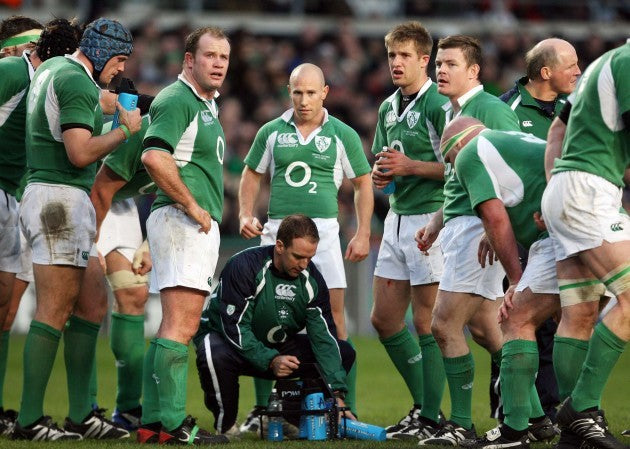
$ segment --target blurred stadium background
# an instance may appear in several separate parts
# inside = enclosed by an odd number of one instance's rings
[[[379,103],[393,92],[383,41],[384,34],[397,23],[411,19],[421,20],[435,38],[460,33],[474,35],[482,41],[484,52],[482,80],[487,91],[498,95],[509,89],[524,72],[524,53],[539,40],[553,36],[566,38],[576,47],[582,68],[607,50],[625,41],[630,34],[630,0],[416,0],[55,0],[0,0],[0,19],[20,13],[47,23],[52,17],[78,18],[83,24],[103,15],[117,19],[132,29],[134,37],[134,51],[127,65],[125,76],[132,78],[141,92],[155,94],[164,86],[171,83],[181,71],[184,36],[195,27],[210,25],[220,26],[228,31],[232,46],[230,69],[219,100],[221,118],[227,141],[225,164],[225,207],[222,226],[221,258],[216,275],[232,253],[258,242],[242,240],[238,235],[237,191],[244,158],[259,127],[282,113],[289,105],[286,86],[290,70],[301,62],[312,62],[322,67],[331,90],[325,104],[330,113],[352,126],[361,135],[369,161],[374,162],[370,151]],[[354,334],[370,334],[371,280],[388,198],[376,191],[375,212],[372,223],[372,254],[365,262],[347,265],[348,283],[347,298],[349,331]],[[352,188],[350,183],[342,185],[339,197],[342,242],[347,242],[355,230]],[[14,331],[22,332],[27,329],[34,307],[31,291],[21,307]],[[147,335],[153,335],[159,321],[159,301],[154,297],[149,301]],[[262,190],[258,204],[258,217],[265,218],[268,191]],[[148,201],[140,201],[146,214]]]

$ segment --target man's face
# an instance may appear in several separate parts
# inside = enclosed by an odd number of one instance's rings
[[[449,48],[445,49],[438,49],[436,57],[436,76],[438,88],[438,92],[448,97],[453,100],[459,98],[471,89],[476,86],[479,69],[477,63],[468,67],[464,54],[460,48]]]
[[[415,85],[424,73],[430,56],[419,54],[413,41],[410,40],[402,42],[394,42],[387,48],[388,62],[393,84],[398,87],[404,90],[406,87]]]
[[[108,60],[100,74],[98,80],[101,85],[106,86],[110,83],[113,78],[119,73],[124,72],[125,67],[125,63],[128,59],[128,56],[123,55],[119,55],[113,57]]]
[[[293,278],[297,277],[306,267],[316,252],[318,243],[306,238],[294,238],[290,246],[285,246],[283,242],[279,240],[276,241],[275,251],[278,256],[279,265],[275,268]]]
[[[319,117],[323,108],[323,103],[330,87],[323,85],[321,78],[311,72],[302,74],[291,82],[288,87],[294,110],[295,117],[299,123],[308,122]]]
[[[551,69],[550,83],[552,90],[558,94],[569,94],[575,89],[579,76],[581,72],[578,65],[578,58],[574,48],[572,47],[568,47],[564,50],[558,52],[558,62],[556,66]]]
[[[215,37],[210,34],[205,34],[200,37],[198,47],[194,55],[186,52],[185,59],[185,63],[191,72],[192,76],[202,92],[208,94],[216,92],[222,85],[226,76],[229,64],[230,50],[231,50],[229,42],[225,39]]]

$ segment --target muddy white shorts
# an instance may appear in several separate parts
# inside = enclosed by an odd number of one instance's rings
[[[21,271],[20,246],[20,237],[18,221],[18,204],[14,197],[0,188],[0,271],[12,273],[17,273]]]

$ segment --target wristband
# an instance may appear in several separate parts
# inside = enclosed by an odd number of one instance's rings
[[[131,135],[131,133],[127,126],[123,124],[120,124],[119,127],[120,131],[121,129],[125,135],[125,139],[129,139]]]

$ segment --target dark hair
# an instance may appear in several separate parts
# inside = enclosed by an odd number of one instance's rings
[[[290,247],[295,238],[306,238],[319,243],[319,234],[316,225],[312,219],[302,214],[293,214],[284,218],[280,224],[277,234],[277,240],[281,240],[286,247]]]
[[[531,80],[542,80],[541,71],[543,67],[547,67],[554,68],[558,63],[558,57],[556,49],[553,45],[536,45],[526,53],[525,59],[526,63],[527,77]]]
[[[418,21],[411,21],[398,25],[388,32],[384,39],[385,41],[385,46],[388,47],[395,43],[403,43],[409,41],[413,42],[419,55],[430,55],[433,47],[433,41],[427,29]]]
[[[29,30],[34,29],[43,29],[42,24],[35,20],[21,15],[14,15],[0,22],[0,41]]]
[[[480,41],[473,37],[461,35],[453,35],[439,40],[438,45],[438,49],[444,49],[457,48],[461,49],[467,64],[469,67],[476,64],[481,68],[482,64],[482,54]]]
[[[37,55],[43,62],[55,56],[61,56],[72,53],[77,49],[83,32],[82,28],[78,23],[76,19],[68,20],[61,18],[56,18],[47,23],[37,43],[36,49]]]
[[[184,49],[186,53],[190,53],[194,55],[198,47],[199,41],[202,36],[206,34],[209,34],[214,37],[220,39],[226,39],[229,43],[229,39],[223,30],[217,27],[204,27],[195,30],[188,35],[185,40],[185,47]]]

